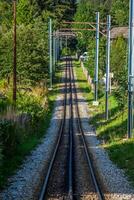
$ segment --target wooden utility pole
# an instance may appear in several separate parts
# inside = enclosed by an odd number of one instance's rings
[[[16,72],[16,0],[13,0],[13,13],[14,17],[13,32],[13,39],[14,37],[13,42],[13,55],[14,53],[13,58],[13,101],[16,102],[16,97],[17,85],[16,81],[17,83]]]

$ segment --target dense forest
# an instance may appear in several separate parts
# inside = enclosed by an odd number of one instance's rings
[[[1,162],[0,169],[0,188],[7,178],[22,161],[24,157],[39,141],[48,125],[47,120],[51,118],[51,114],[55,97],[55,93],[48,91],[49,73],[49,59],[48,28],[48,20],[51,16],[53,23],[53,29],[56,30],[62,26],[62,22],[66,20],[69,21],[95,22],[95,15],[96,11],[100,11],[100,20],[105,23],[107,14],[112,14],[112,27],[117,26],[128,26],[128,21],[129,5],[128,0],[105,0],[101,1],[87,0],[80,0],[78,4],[74,1],[33,0],[18,0],[17,3],[17,100],[15,106],[12,100],[12,89],[13,85],[12,81],[13,77],[13,1],[9,0],[1,0],[0,4],[0,86],[0,157]],[[120,108],[126,109],[127,101],[127,72],[127,41],[121,36],[113,41],[111,45],[111,70],[114,74],[114,79],[113,81],[117,88],[113,95],[116,99]],[[77,34],[77,43],[75,39],[75,49],[80,53],[87,51],[89,52],[90,62],[86,63],[86,65],[92,78],[94,78],[95,54],[95,32],[87,32],[83,31],[81,35]],[[100,43],[99,79],[102,79],[105,73],[106,57],[106,38],[101,35]],[[76,25],[72,27],[83,28],[86,26],[84,25]],[[101,85],[99,89],[100,96],[103,94]],[[100,28],[105,31],[106,27],[105,25]]]

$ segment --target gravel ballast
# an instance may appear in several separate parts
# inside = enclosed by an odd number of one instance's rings
[[[10,178],[9,177],[8,184],[9,186],[3,191],[0,194],[0,200],[24,200],[37,199],[37,195],[39,192],[41,185],[43,177],[42,176],[47,172],[48,164],[50,160],[58,135],[58,131],[61,119],[62,119],[63,111],[63,94],[62,94],[58,96],[54,107],[55,107],[53,112],[52,117],[50,124],[50,126],[47,132],[42,140],[41,144],[39,144],[35,150],[33,150],[29,156],[27,156],[24,162],[20,168],[16,173],[15,175]],[[62,90],[63,87],[62,82],[60,86]]]
[[[42,142],[35,150],[31,152],[31,155],[26,158],[23,164],[16,174],[9,179],[8,184],[9,185],[5,190],[1,192],[0,196],[0,200],[30,200],[37,199],[37,194],[39,194],[39,190],[42,182],[42,180],[45,175],[47,171],[48,165],[57,139],[60,122],[63,116],[63,93],[57,97],[56,103],[55,101],[55,106],[49,128],[45,136],[42,140]],[[125,175],[123,170],[120,169],[115,165],[111,162],[106,151],[102,147],[99,141],[96,136],[96,134],[92,127],[89,123],[90,119],[90,111],[88,105],[86,101],[82,95],[79,91],[77,94],[78,95],[79,109],[83,128],[88,146],[93,158],[93,161],[101,180],[103,183],[107,191],[105,195],[106,199],[117,200],[134,200],[134,188],[130,184]],[[60,86],[63,88],[63,85]]]
[[[97,138],[96,133],[90,124],[90,111],[87,103],[82,94],[83,93],[78,92],[79,108],[82,124],[87,143],[89,147],[89,151],[91,152],[94,164],[96,167],[98,173],[104,185],[107,190],[107,194],[105,194],[105,197],[115,200],[134,200],[134,189],[129,182],[126,177],[124,171],[120,169],[114,164],[112,162],[109,158],[108,154],[101,145],[98,139]],[[76,84],[78,90],[79,88],[78,83],[77,85]],[[76,75],[75,73],[75,77],[76,79]]]

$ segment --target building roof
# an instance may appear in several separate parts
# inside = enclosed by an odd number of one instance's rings
[[[128,27],[116,27],[112,29],[111,30],[111,39],[114,39],[120,36],[122,36],[127,39],[128,37],[128,29],[129,31]]]

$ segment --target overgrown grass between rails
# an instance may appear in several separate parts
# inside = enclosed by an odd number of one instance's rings
[[[54,103],[59,92],[59,84],[61,80],[61,74],[62,76],[61,68],[60,66],[57,71],[54,79],[53,90],[49,91],[48,94],[48,109],[46,113],[40,116],[35,119],[34,118],[34,122],[31,121],[29,127],[24,128],[20,126],[16,125],[15,121],[9,120],[11,121],[5,120],[1,122],[4,123],[0,126],[1,130],[0,131],[4,133],[0,135],[5,143],[1,144],[2,148],[1,147],[3,156],[1,161],[2,165],[0,167],[0,189],[2,189],[6,185],[8,177],[14,174],[15,172],[19,167],[22,163],[26,155],[27,155],[41,142],[42,138],[45,134],[47,129],[49,126],[52,115],[52,112],[54,107]],[[13,138],[7,139],[2,137],[6,137],[5,133],[9,134],[9,130],[13,134],[8,135]],[[3,148],[5,144],[6,148]]]
[[[116,99],[115,99],[113,94],[109,94],[109,119],[107,122],[105,119],[105,95],[101,96],[99,99],[99,106],[97,107],[93,106],[92,102],[93,102],[94,97],[93,93],[90,88],[83,73],[82,69],[79,62],[75,62],[74,64],[77,77],[77,82],[81,91],[83,95],[86,99],[88,103],[90,111],[90,124],[94,126],[96,130],[97,134],[97,135],[102,142],[102,145],[107,151],[111,160],[119,167],[124,170],[129,179],[132,183],[134,186],[134,161],[133,157],[134,153],[134,139],[127,139],[127,114],[128,112],[126,107],[123,111],[118,105]]]

